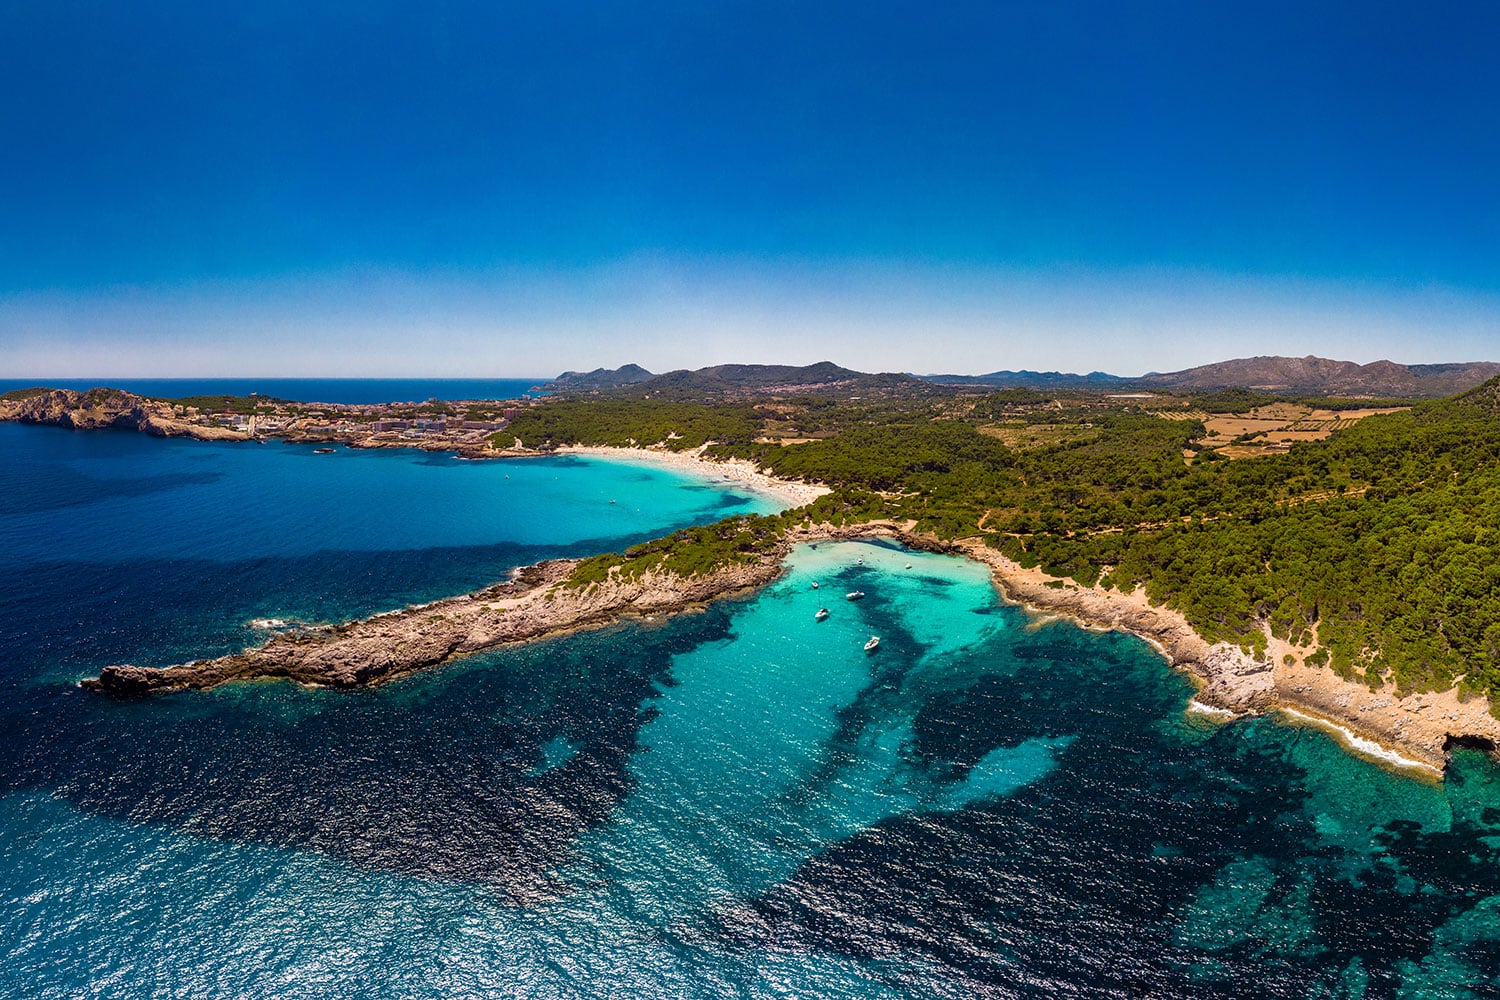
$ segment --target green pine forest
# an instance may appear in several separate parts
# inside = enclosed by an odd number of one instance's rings
[[[835,489],[811,507],[769,518],[738,518],[586,562],[576,582],[584,585],[617,565],[629,573],[662,563],[687,572],[762,552],[791,524],[807,521],[908,520],[941,539],[976,536],[1019,561],[1086,585],[1145,590],[1152,600],[1180,610],[1203,636],[1263,651],[1267,634],[1319,649],[1313,657],[1345,676],[1407,692],[1458,685],[1462,696],[1500,689],[1500,382],[1499,378],[1453,398],[1416,404],[1410,411],[1366,417],[1321,441],[1300,442],[1281,453],[1228,462],[1202,444],[1203,424],[1100,397],[1058,397],[1021,389],[976,396],[854,402],[804,397],[746,404],[558,399],[519,415],[495,442],[545,448],[561,444],[708,446],[710,456],[751,458],[779,476],[824,482]],[[1259,394],[1230,392],[1183,401],[1183,412],[1241,412],[1268,400]],[[1042,428],[1044,444],[1009,447],[991,429],[1005,420]]]

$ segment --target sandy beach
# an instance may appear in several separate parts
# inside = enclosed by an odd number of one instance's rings
[[[1455,690],[1398,695],[1394,690],[1342,679],[1329,669],[1305,662],[1317,647],[1296,648],[1272,638],[1265,656],[1258,659],[1227,643],[1209,644],[1176,611],[1149,603],[1142,589],[1129,595],[1052,578],[1036,568],[1024,568],[975,538],[950,542],[916,533],[913,525],[877,522],[842,527],[812,526],[790,532],[786,544],[823,538],[892,537],[915,547],[964,555],[987,564],[1003,596],[1043,617],[1065,617],[1087,628],[1128,631],[1152,643],[1170,663],[1189,674],[1201,687],[1193,701],[1219,719],[1284,710],[1294,723],[1317,725],[1333,732],[1350,751],[1399,766],[1417,766],[1440,773],[1452,745],[1463,744],[1489,749],[1500,746],[1500,725],[1482,696],[1460,701]],[[776,478],[747,461],[706,458],[703,449],[594,447],[561,447],[554,453],[673,467],[702,481],[752,491],[795,509],[832,491],[824,485]],[[376,675],[397,674],[500,642],[517,641],[611,618],[619,609],[605,605],[573,608],[567,613],[543,614],[523,628],[444,629],[447,649],[398,656]],[[168,426],[149,402],[121,396],[133,409],[96,412],[66,408],[77,394],[55,393],[21,402],[33,408],[46,404],[33,421],[77,427],[127,426],[161,435],[210,436],[201,428]],[[712,599],[718,593],[756,585],[752,580],[691,580],[689,600],[679,592],[685,581],[660,581],[625,600],[669,610]],[[262,665],[247,672],[298,677],[284,662],[268,670]],[[219,680],[242,675],[243,663],[220,663]],[[401,639],[421,645],[434,637],[417,627]],[[544,453],[520,449],[481,457],[527,457]],[[191,687],[215,683],[203,675],[217,672],[200,670]],[[757,571],[760,583],[779,572],[768,566]],[[9,410],[0,417],[18,419]]]
[[[623,448],[596,446],[567,446],[556,449],[555,454],[583,455],[617,460],[646,462],[680,470],[714,483],[737,486],[777,500],[792,508],[804,506],[832,491],[826,486],[777,478],[762,471],[745,459],[717,460],[704,457],[704,447],[675,451],[651,448]]]

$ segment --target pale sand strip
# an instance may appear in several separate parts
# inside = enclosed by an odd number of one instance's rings
[[[713,460],[704,456],[702,447],[680,451],[652,448],[626,448],[595,446],[564,446],[555,450],[554,454],[581,455],[617,460],[646,462],[671,468],[703,478],[711,482],[726,482],[776,500],[794,508],[804,506],[832,491],[827,486],[777,478],[762,471],[751,462],[743,459]]]

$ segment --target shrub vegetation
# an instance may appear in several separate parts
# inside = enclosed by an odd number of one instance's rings
[[[872,407],[814,399],[780,400],[773,412],[765,406],[640,401],[561,401],[532,408],[498,438],[521,437],[528,445],[661,443],[677,449],[711,443],[710,455],[752,459],[777,475],[826,482],[836,490],[808,508],[769,518],[736,518],[583,563],[574,581],[584,586],[615,567],[634,574],[656,565],[687,573],[737,559],[759,558],[788,525],[810,518],[844,523],[891,517],[946,539],[975,535],[1021,562],[1082,583],[1134,590],[1177,609],[1207,638],[1264,649],[1267,633],[1300,644],[1319,642],[1313,660],[1373,684],[1392,683],[1400,692],[1454,686],[1495,696],[1500,685],[1500,383],[1498,379],[1458,396],[1360,420],[1323,441],[1296,443],[1285,453],[1229,462],[1189,446],[1203,431],[1197,421],[1160,419],[1131,404],[1007,391],[956,404],[951,400],[886,401]],[[979,429],[1019,407],[1028,421],[1085,424],[1091,433],[1019,452]],[[771,419],[779,426],[824,433],[821,440],[784,445],[757,440]],[[1261,393],[1225,393],[1196,401],[1202,411],[1262,405]]]

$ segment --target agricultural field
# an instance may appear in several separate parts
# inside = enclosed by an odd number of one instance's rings
[[[1092,424],[1046,423],[1036,424],[1023,421],[1011,421],[988,425],[982,425],[977,428],[980,433],[998,439],[1008,447],[1021,452],[1061,444],[1091,440],[1100,436],[1101,432]]]
[[[1375,407],[1360,409],[1322,409],[1296,402],[1278,402],[1256,407],[1244,413],[1209,413],[1197,411],[1165,411],[1158,414],[1166,419],[1199,420],[1204,424],[1205,433],[1194,441],[1195,447],[1184,452],[1184,457],[1190,461],[1200,448],[1211,448],[1224,458],[1240,459],[1287,451],[1296,442],[1317,441],[1328,437],[1336,430],[1348,427],[1369,416],[1404,411],[1410,407]]]

